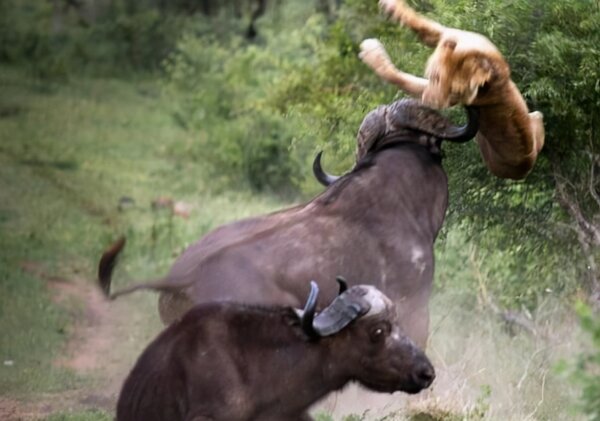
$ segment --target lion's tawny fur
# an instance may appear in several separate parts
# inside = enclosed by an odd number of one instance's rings
[[[544,143],[543,115],[538,111],[530,113],[518,88],[510,78],[510,68],[503,56],[489,39],[480,34],[446,27],[418,14],[402,0],[380,0],[380,7],[394,19],[414,31],[424,44],[436,48],[427,63],[424,78],[404,73],[396,68],[381,43],[375,39],[364,40],[361,46],[360,58],[383,79],[394,84],[411,96],[419,98],[427,105],[436,108],[444,108],[459,104],[477,106],[480,114],[480,129],[476,137],[483,159],[491,172],[500,178],[522,179],[530,172]]]

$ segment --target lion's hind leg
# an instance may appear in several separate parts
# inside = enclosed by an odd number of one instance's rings
[[[530,125],[533,137],[533,143],[534,141],[533,149],[537,155],[543,147],[545,140],[545,131],[543,123],[543,114],[538,111],[534,111],[529,114]]]
[[[406,26],[416,33],[423,43],[430,47],[435,47],[439,42],[443,32],[446,28],[442,25],[419,14],[411,8],[402,0],[380,0],[379,5],[382,10],[390,15],[395,20]]]

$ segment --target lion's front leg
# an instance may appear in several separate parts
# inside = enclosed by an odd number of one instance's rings
[[[388,82],[397,86],[409,95],[420,99],[424,90],[425,90],[429,83],[427,79],[408,74],[398,70],[392,62],[383,45],[376,39],[366,39],[360,44],[361,51],[358,57],[375,72],[380,77]]]

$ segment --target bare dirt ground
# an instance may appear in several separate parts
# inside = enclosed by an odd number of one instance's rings
[[[21,420],[25,421],[42,419],[54,413],[77,410],[96,409],[112,412],[122,383],[140,349],[158,330],[140,307],[124,300],[117,302],[107,301],[92,280],[75,277],[69,279],[48,275],[44,267],[35,262],[22,262],[22,268],[44,282],[51,294],[52,300],[73,314],[73,322],[68,333],[69,339],[59,357],[55,359],[54,364],[74,371],[76,375],[85,379],[82,387],[57,393],[37,395],[24,400],[0,396],[0,420],[12,421]],[[141,324],[147,325],[138,332],[132,331]],[[151,326],[148,330],[148,322]]]

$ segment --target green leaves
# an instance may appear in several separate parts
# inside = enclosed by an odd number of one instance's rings
[[[187,158],[215,167],[215,174],[234,184],[243,181],[257,190],[292,190],[310,194],[320,191],[309,169],[316,151],[324,150],[327,170],[340,173],[353,166],[356,130],[366,113],[382,103],[388,103],[402,95],[396,88],[379,80],[357,57],[359,43],[367,37],[379,37],[400,69],[421,76],[431,50],[423,46],[411,32],[385,18],[372,0],[349,0],[340,11],[338,20],[330,24],[318,15],[311,16],[311,6],[303,6],[307,17],[299,27],[263,23],[263,36],[259,44],[247,44],[237,37],[197,28],[179,41],[178,49],[165,66],[169,77],[167,88],[183,95],[174,95],[174,117],[200,139]],[[489,286],[506,305],[535,307],[538,292],[548,289],[570,294],[578,289],[587,271],[569,215],[556,199],[555,184],[557,175],[566,179],[573,197],[590,218],[596,210],[588,192],[591,157],[600,152],[600,30],[600,12],[596,2],[581,0],[576,2],[509,0],[448,2],[437,0],[413,2],[418,10],[443,24],[480,32],[492,38],[511,65],[513,78],[533,110],[545,113],[546,144],[532,173],[521,183],[496,179],[486,170],[476,144],[444,145],[446,169],[450,180],[450,212],[448,223],[459,223],[482,249],[501,250],[510,273],[490,278],[495,284]],[[283,17],[301,7],[295,2],[284,2],[281,11]]]
[[[574,364],[571,365],[571,371],[569,376],[574,383],[580,386],[582,391],[581,400],[581,407],[584,413],[588,415],[590,420],[596,421],[600,419],[600,317],[593,312],[591,308],[582,302],[576,303],[576,311],[579,317],[581,327],[591,340],[591,345],[590,350],[579,355]],[[564,363],[562,369],[566,369]]]

